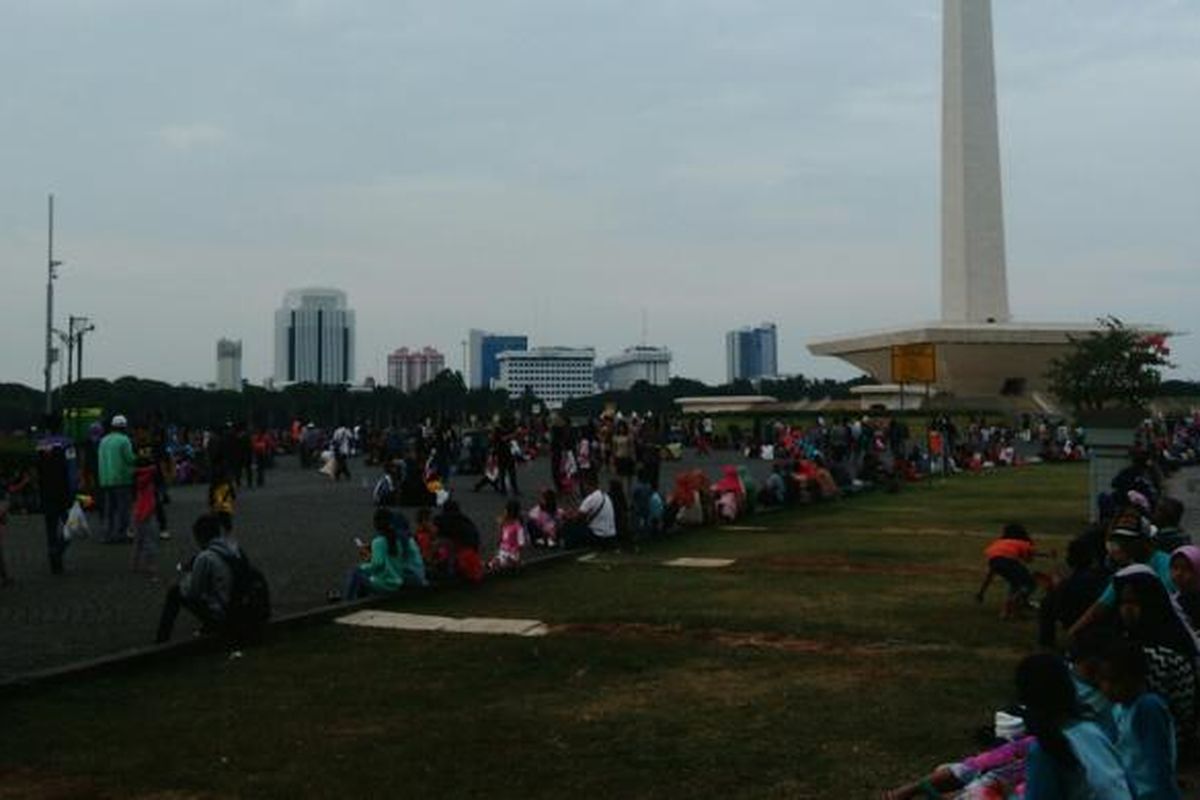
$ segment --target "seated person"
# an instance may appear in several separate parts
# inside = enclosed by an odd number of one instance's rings
[[[1175,724],[1167,703],[1160,695],[1148,690],[1146,656],[1135,642],[1115,640],[1105,657],[1101,672],[1101,681],[1105,695],[1113,702],[1117,734],[1115,741],[1117,752],[1136,797],[1151,800],[1179,800],[1181,795],[1176,778],[1177,758]]]
[[[547,489],[542,494],[538,504],[527,513],[527,524],[531,539],[535,545],[555,547],[559,544],[559,533],[563,518],[563,514],[557,503],[557,496],[554,490]]]
[[[360,548],[361,563],[350,570],[347,576],[343,598],[349,600],[373,594],[387,594],[397,592],[404,584],[404,571],[403,554],[392,512],[382,508],[375,511],[373,522],[375,534],[369,544],[363,544]]]
[[[1039,645],[1046,648],[1053,648],[1056,641],[1056,630],[1059,625],[1066,631],[1080,618],[1102,593],[1109,580],[1109,575],[1095,564],[1093,544],[1084,537],[1077,537],[1068,544],[1067,564],[1071,571],[1067,577],[1057,582],[1043,598],[1039,612]]]
[[[601,490],[594,475],[589,475],[584,482],[585,497],[576,510],[568,515],[564,530],[564,539],[567,547],[596,546],[607,548],[614,546],[617,540],[617,529],[616,514],[611,498]]]
[[[182,572],[179,582],[167,592],[155,642],[162,643],[170,640],[176,619],[181,608],[185,608],[200,620],[204,632],[218,632],[225,624],[225,611],[231,602],[234,579],[233,570],[227,560],[241,557],[238,548],[224,537],[219,517],[214,514],[205,514],[197,519],[193,527],[193,535],[199,551],[185,568],[181,563],[177,568]]]
[[[1171,570],[1172,580],[1179,591],[1174,598],[1187,617],[1193,630],[1200,630],[1200,546],[1186,545],[1177,549],[1171,556]]]
[[[449,560],[449,576],[461,578],[472,583],[479,583],[483,577],[483,563],[479,553],[481,538],[478,529],[470,518],[463,514],[457,502],[449,499],[444,505],[442,513],[433,521],[439,533],[439,541],[448,544],[452,550],[446,555]]]

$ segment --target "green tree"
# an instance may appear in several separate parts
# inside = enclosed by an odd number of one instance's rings
[[[1101,329],[1083,338],[1071,338],[1072,349],[1063,356],[1052,361],[1047,376],[1051,390],[1057,397],[1081,412],[1114,407],[1141,407],[1159,394],[1162,380],[1160,368],[1172,366],[1164,335],[1144,333],[1126,326],[1117,317],[1099,318]]]

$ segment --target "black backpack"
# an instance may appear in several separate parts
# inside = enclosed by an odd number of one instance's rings
[[[216,550],[219,556],[231,569],[233,580],[230,602],[226,610],[226,627],[232,639],[238,643],[251,641],[259,637],[270,617],[271,611],[269,586],[263,573],[252,564],[244,553],[234,556]]]

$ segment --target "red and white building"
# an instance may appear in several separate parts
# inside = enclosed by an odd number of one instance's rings
[[[445,356],[435,349],[427,346],[421,350],[410,350],[406,348],[400,348],[388,356],[388,385],[403,392],[412,392],[432,380],[445,369]]]

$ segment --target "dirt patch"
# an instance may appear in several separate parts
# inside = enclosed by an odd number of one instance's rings
[[[681,626],[615,622],[611,623],[578,623],[550,626],[550,633],[594,635],[622,639],[635,639],[666,642],[688,642],[713,644],[729,648],[749,648],[805,654],[854,655],[875,655],[883,653],[932,653],[954,651],[956,647],[949,645],[888,641],[857,643],[799,637],[785,633],[768,631],[735,631],[711,628],[687,629]]]
[[[0,800],[24,800],[28,798],[40,798],[44,800],[72,800],[85,797],[106,798],[114,795],[100,790],[93,781],[89,779],[44,773],[29,769],[18,769],[14,770],[0,770]]]
[[[978,570],[955,566],[935,564],[885,564],[854,562],[840,556],[769,556],[760,558],[745,560],[743,564],[781,571],[809,572],[907,576],[925,576],[972,575],[977,574]]]

